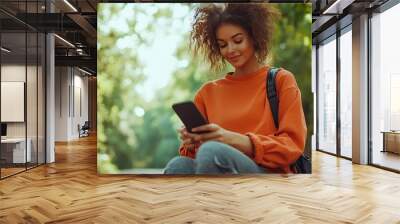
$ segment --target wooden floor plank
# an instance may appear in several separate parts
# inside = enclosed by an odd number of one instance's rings
[[[150,177],[127,175],[97,175],[96,158],[96,137],[92,136],[81,140],[56,144],[56,163],[42,166],[0,181],[0,223],[212,223],[400,223],[400,175],[373,167],[352,164],[350,161],[341,159],[319,152],[313,152],[313,175],[258,175],[234,177]]]

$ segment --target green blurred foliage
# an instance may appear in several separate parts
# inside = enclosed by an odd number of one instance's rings
[[[307,125],[307,140],[305,150],[307,155],[311,156],[311,136],[313,132],[313,96],[311,90],[311,63],[312,39],[311,30],[312,18],[311,14],[312,6],[310,2],[306,4],[276,4],[281,13],[281,17],[277,24],[274,35],[274,41],[272,49],[273,62],[272,65],[276,67],[282,67],[290,71],[294,74],[302,95],[303,108]]]
[[[196,92],[206,81],[212,80],[220,77],[232,68],[228,66],[218,74],[212,72],[202,58],[193,56],[188,49],[189,43],[189,33],[184,34],[183,40],[176,49],[175,56],[178,61],[186,61],[187,65],[174,71],[170,82],[163,89],[155,90],[156,94],[152,102],[147,102],[135,87],[143,83],[146,78],[143,71],[144,67],[140,62],[137,49],[141,45],[149,46],[152,42],[152,38],[157,38],[159,30],[154,21],[165,19],[168,27],[173,21],[173,12],[167,7],[157,7],[161,4],[114,4],[100,4],[98,11],[98,138],[98,169],[100,173],[117,173],[121,170],[147,168],[163,168],[169,160],[178,154],[179,141],[176,129],[180,127],[181,123],[171,108],[172,104],[181,101],[193,99]],[[312,120],[313,104],[311,90],[311,4],[280,4],[276,6],[281,10],[282,16],[277,25],[272,52],[271,65],[285,68],[294,74],[302,92],[303,104],[308,126],[308,132],[312,134]],[[126,19],[128,30],[109,22],[121,15],[122,10],[127,10],[133,16]],[[153,19],[145,27],[145,32],[139,31],[137,18],[145,15]],[[132,44],[126,48],[118,48],[118,41],[128,37]],[[132,5],[144,5],[154,8],[152,15],[147,15],[143,7],[133,7]],[[136,108],[142,108],[145,112],[143,116],[137,116],[135,112]],[[198,4],[186,4],[188,13],[195,8]],[[307,148],[311,138],[309,134]]]

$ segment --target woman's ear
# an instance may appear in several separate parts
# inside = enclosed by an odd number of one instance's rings
[[[257,60],[258,61],[259,61],[260,55],[259,56],[259,51],[258,51],[256,46],[254,44],[253,46],[254,54]]]

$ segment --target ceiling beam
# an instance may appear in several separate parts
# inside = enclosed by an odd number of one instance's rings
[[[58,66],[74,66],[87,67],[94,71],[96,71],[97,63],[97,61],[95,57],[87,56],[55,56],[55,65]]]
[[[88,42],[92,40],[94,40],[94,42],[90,43],[92,46],[96,45],[97,30],[88,22],[86,18],[79,14],[68,14],[67,16],[83,29],[89,36],[87,39]]]

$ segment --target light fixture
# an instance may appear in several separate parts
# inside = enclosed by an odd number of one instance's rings
[[[76,51],[78,55],[87,55],[83,50],[82,48],[77,48]]]
[[[12,51],[4,47],[1,47],[1,50],[7,53],[10,53]]]
[[[75,48],[75,45],[74,45],[60,36],[56,34],[54,34],[55,36],[56,37],[68,45],[74,48]]]
[[[344,9],[346,8],[354,2],[356,0],[337,0],[327,8],[322,14],[324,15],[335,14],[335,15],[342,14]]]
[[[66,4],[75,12],[79,12],[78,11],[70,2],[67,1],[69,0],[63,0],[65,3]]]
[[[87,71],[82,69],[78,67],[78,71],[79,70],[84,73],[90,76],[92,76],[92,74]]]

